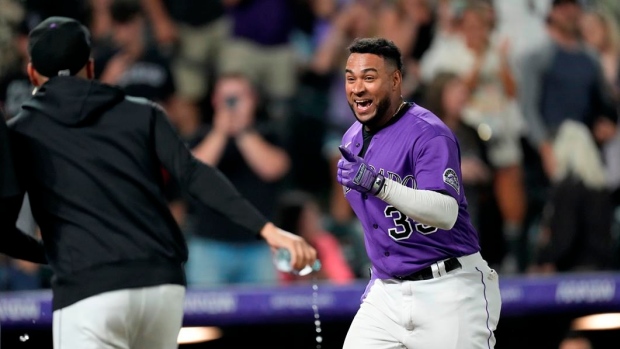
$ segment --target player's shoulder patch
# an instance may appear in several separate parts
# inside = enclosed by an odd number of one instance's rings
[[[458,194],[460,194],[460,186],[457,174],[456,173],[453,169],[449,168],[448,168],[444,171],[443,176],[443,181],[447,184],[451,186],[457,193]]]

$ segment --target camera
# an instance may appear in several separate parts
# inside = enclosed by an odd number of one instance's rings
[[[234,109],[236,106],[238,102],[239,98],[236,96],[228,96],[230,97],[226,97],[225,102],[226,106],[230,109]]]

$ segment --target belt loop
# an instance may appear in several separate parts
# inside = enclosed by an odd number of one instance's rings
[[[438,267],[440,276],[443,276],[447,274],[448,273],[446,269],[445,261],[440,261],[438,262],[437,263]]]
[[[431,269],[433,278],[437,278],[440,277],[439,268],[437,263],[433,263],[432,265],[431,263]]]

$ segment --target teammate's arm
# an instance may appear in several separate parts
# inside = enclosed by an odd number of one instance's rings
[[[248,201],[239,193],[231,182],[217,169],[200,161],[194,157],[189,149],[176,132],[162,109],[154,106],[154,118],[152,122],[152,134],[156,153],[162,164],[166,169],[177,181],[183,190],[197,200],[223,215],[235,223],[253,232],[257,233],[264,227],[268,220]]]
[[[21,259],[36,263],[43,264],[47,263],[42,243],[34,238],[20,231],[16,227],[16,223],[23,200],[24,195],[17,180],[13,159],[9,145],[9,134],[4,120],[4,116],[0,112],[0,221],[0,253],[3,253],[13,258]]]
[[[181,187],[194,198],[218,212],[237,224],[259,234],[273,248],[287,248],[291,254],[291,264],[293,268],[299,270],[308,265],[312,265],[316,259],[316,251],[302,238],[279,228],[270,222],[248,201],[240,194],[229,180],[217,169],[201,162],[195,158],[173,128],[163,110],[155,106],[151,125],[155,151],[162,164],[177,181]]]
[[[16,227],[16,223],[23,200],[23,195],[16,195],[5,198],[0,198],[0,252],[12,258],[24,260],[40,264],[47,264],[47,260],[42,242],[27,234],[21,231]]]

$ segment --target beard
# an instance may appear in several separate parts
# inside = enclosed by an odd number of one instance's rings
[[[391,105],[391,101],[387,95],[386,97],[378,102],[376,108],[375,114],[369,119],[365,121],[360,120],[355,111],[353,104],[349,103],[350,108],[358,122],[370,129],[373,129],[382,124],[386,116],[386,112],[390,109]]]

